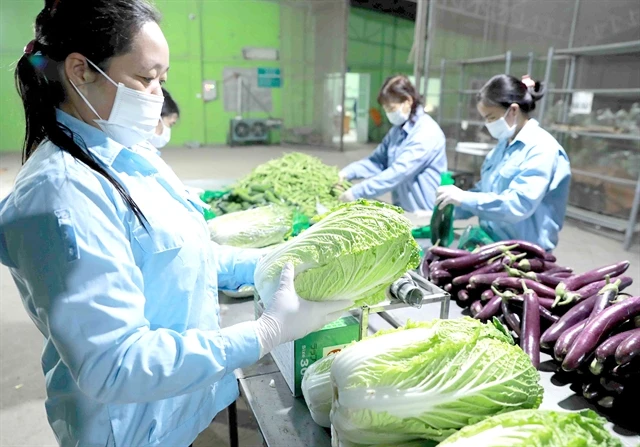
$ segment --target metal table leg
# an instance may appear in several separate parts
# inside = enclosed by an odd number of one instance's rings
[[[237,414],[237,408],[235,400],[228,408],[228,423],[229,429],[230,447],[239,447],[238,425]]]

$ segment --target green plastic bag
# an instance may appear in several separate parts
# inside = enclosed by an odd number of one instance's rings
[[[200,198],[203,202],[208,203],[216,199],[218,199],[226,195],[229,191],[230,190],[215,190],[217,191],[209,190],[205,190],[200,196]]]
[[[300,212],[299,210],[294,211],[292,229],[291,236],[294,237],[298,235],[303,231],[310,227],[310,221],[308,217]]]
[[[478,226],[473,226],[469,225],[464,231],[461,236],[459,240],[458,247],[460,249],[471,251],[475,250],[479,246],[490,244],[496,242],[485,230]]]

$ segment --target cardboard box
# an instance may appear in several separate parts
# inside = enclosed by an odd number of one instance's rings
[[[354,341],[358,341],[359,333],[359,321],[354,317],[349,315],[327,325],[318,331],[314,332],[299,340],[283,344],[275,348],[271,353],[287,384],[295,397],[302,396],[301,384],[304,373],[311,364],[324,357],[340,350]],[[256,319],[260,316],[263,310],[257,294],[254,299]]]

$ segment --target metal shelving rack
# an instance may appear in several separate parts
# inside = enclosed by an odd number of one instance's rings
[[[591,92],[595,94],[618,95],[626,96],[635,95],[640,96],[640,88],[598,89],[574,89],[577,61],[579,57],[600,57],[604,56],[640,53],[640,40],[602,45],[561,49],[557,50],[551,47],[548,51],[544,82],[546,86],[550,84],[553,61],[562,58],[569,58],[569,66],[567,78],[562,89],[549,89],[542,101],[539,116],[543,118],[546,109],[550,94],[562,95],[564,104],[562,112],[562,122],[556,124],[567,124],[569,112],[569,95],[578,92]],[[639,230],[637,223],[638,213],[640,206],[640,177],[635,181],[573,169],[574,173],[616,184],[628,186],[635,186],[635,193],[629,218],[625,225],[624,220],[591,212],[574,207],[568,207],[567,216],[592,224],[618,231],[625,231],[623,246],[626,251],[630,248],[634,233]],[[574,131],[569,127],[565,129],[551,126],[550,131],[557,134],[582,136],[615,140],[622,140],[640,142],[640,135],[626,134],[612,134],[583,131]]]
[[[442,104],[444,104],[444,95],[455,93],[459,94],[459,100],[455,123],[459,123],[463,120],[461,119],[462,109],[462,103],[464,96],[477,94],[477,90],[472,90],[464,89],[464,71],[467,66],[488,63],[494,63],[504,61],[505,67],[505,73],[510,73],[512,62],[517,61],[528,60],[528,70],[531,71],[534,59],[533,52],[526,56],[513,56],[511,51],[507,51],[506,53],[498,55],[478,58],[459,60],[450,60],[442,59],[440,66],[440,77],[441,81],[440,100],[440,106],[438,112],[438,122],[443,123],[442,108]],[[445,73],[447,64],[452,65],[456,65],[460,67],[460,76],[458,88],[453,90],[444,90]],[[473,125],[484,125],[484,123],[473,121],[467,121]],[[445,120],[448,122],[454,122],[451,120]]]

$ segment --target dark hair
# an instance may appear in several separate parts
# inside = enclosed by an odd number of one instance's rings
[[[174,114],[180,116],[179,108],[177,104],[168,91],[163,87],[162,91],[164,98],[163,108],[162,109],[161,116],[164,117]]]
[[[477,101],[489,106],[500,106],[508,109],[513,103],[518,104],[521,110],[525,113],[529,113],[535,109],[535,103],[544,96],[544,92],[543,83],[536,81],[532,81],[533,85],[527,87],[523,81],[513,76],[505,74],[501,74],[493,77],[485,84],[477,95]]]
[[[401,75],[393,75],[395,76],[388,77],[383,84],[377,98],[379,104],[382,105],[394,102],[401,103],[405,101],[410,97],[413,101],[411,115],[415,115],[417,109],[422,103],[421,97],[407,76]]]
[[[28,49],[18,61],[14,75],[16,87],[24,105],[26,126],[22,154],[24,164],[40,144],[46,139],[104,177],[112,184],[141,223],[146,227],[143,213],[127,191],[88,150],[82,138],[57,121],[56,110],[66,99],[65,90],[60,78],[63,64],[69,54],[76,52],[82,54],[104,70],[112,57],[127,53],[131,49],[134,37],[144,24],[161,20],[158,11],[144,0],[45,0],[45,6],[35,19],[35,39],[28,45]]]

